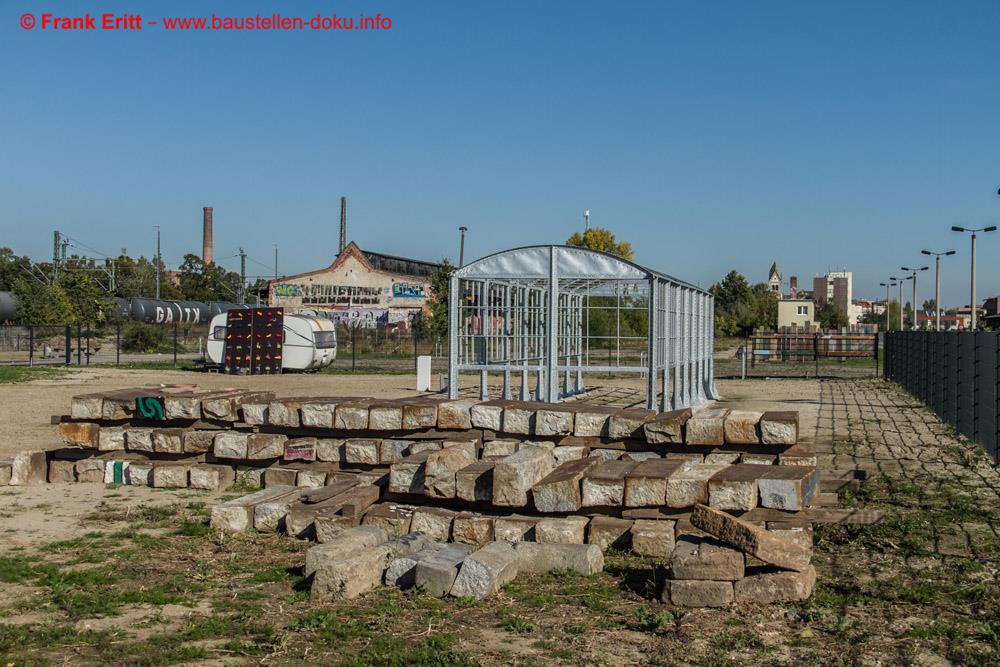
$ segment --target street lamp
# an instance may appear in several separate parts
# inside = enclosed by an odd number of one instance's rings
[[[911,277],[902,278],[890,277],[890,280],[898,282],[899,290],[899,321],[900,331],[905,330],[903,315],[903,292],[902,290],[904,281],[912,279]]]
[[[155,278],[156,282],[155,289],[155,298],[160,300],[160,266],[161,262],[160,237],[160,225],[154,225],[156,232],[156,248],[155,271]]]
[[[921,250],[922,254],[935,257],[935,297],[936,319],[935,330],[940,332],[941,328],[940,279],[940,260],[941,256],[949,256],[957,253],[953,250],[942,252],[934,252],[927,250]]]
[[[912,272],[912,296],[911,307],[912,317],[911,328],[915,331],[918,327],[917,305],[916,298],[916,286],[917,282],[916,277],[918,272],[928,270],[929,267],[925,266],[918,269],[914,268],[901,267],[901,270]]]
[[[885,304],[886,322],[886,331],[888,332],[890,329],[890,305],[889,307],[890,300],[889,289],[896,286],[895,283],[880,283],[880,286],[886,287],[886,300]]]
[[[977,327],[976,286],[976,237],[977,232],[982,232],[986,233],[996,231],[997,226],[991,226],[975,229],[966,228],[959,226],[951,226],[952,231],[961,232],[971,232],[971,268],[970,291],[971,330],[975,331]]]

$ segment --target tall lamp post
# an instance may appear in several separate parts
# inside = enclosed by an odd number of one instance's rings
[[[977,327],[976,286],[976,240],[978,231],[986,233],[996,231],[997,226],[991,226],[975,229],[966,228],[959,226],[952,226],[952,231],[961,232],[967,232],[971,233],[971,261],[970,298],[971,320],[971,330],[975,331]]]
[[[889,294],[890,287],[895,287],[895,283],[880,283],[880,286],[884,286],[886,289],[886,300],[885,304],[886,322],[886,329],[887,333],[890,329],[890,292]]]
[[[155,271],[155,278],[156,282],[155,289],[155,298],[160,300],[160,266],[161,262],[160,239],[160,225],[154,225],[156,232],[156,248]]]
[[[940,260],[942,256],[950,256],[957,253],[953,250],[942,252],[934,252],[927,250],[921,250],[922,254],[935,257],[935,305],[936,315],[935,330],[939,332],[941,328],[940,280]]]
[[[459,268],[464,267],[464,255],[465,235],[468,230],[468,228],[462,225],[459,229],[461,233],[460,244]]]
[[[899,325],[901,331],[905,330],[903,311],[903,282],[912,278],[910,277],[902,278],[890,277],[890,280],[897,282],[899,287]]]
[[[911,310],[912,314],[911,329],[916,330],[918,326],[916,287],[917,282],[916,278],[919,271],[923,271],[928,270],[929,267],[925,266],[918,269],[914,268],[901,267],[901,270],[912,272],[912,293]]]

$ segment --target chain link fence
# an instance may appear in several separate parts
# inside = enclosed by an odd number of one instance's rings
[[[897,331],[886,333],[884,377],[897,383],[960,433],[984,448],[996,462],[1000,462],[1000,393],[997,388],[1000,377],[1000,332],[961,332]]]
[[[878,376],[879,358],[879,342],[877,334],[778,333],[755,333],[736,345],[715,355],[716,378],[780,377],[795,378],[869,378]]]

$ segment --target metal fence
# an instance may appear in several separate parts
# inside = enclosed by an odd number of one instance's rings
[[[744,340],[742,344],[716,361],[717,377],[743,378],[750,377],[790,377],[798,378],[829,377],[844,378],[878,376],[879,344],[877,334],[794,333],[755,333]]]
[[[1000,410],[998,384],[1000,377],[1000,334],[993,332],[960,332],[899,331],[886,333],[884,377],[897,383],[958,431],[987,450],[995,461],[1000,462]]]

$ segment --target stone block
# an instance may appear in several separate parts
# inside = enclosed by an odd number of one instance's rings
[[[371,404],[369,411],[369,429],[376,431],[394,431],[402,429],[402,405],[398,403],[388,402],[376,402]]]
[[[687,508],[699,503],[704,503],[708,501],[708,480],[721,470],[727,468],[727,464],[694,464],[688,467],[682,467],[671,475],[667,481],[665,495],[665,503],[668,507],[677,508]]]
[[[281,466],[272,466],[264,470],[262,478],[264,487],[269,488],[277,486],[296,486],[299,470],[298,468]]]
[[[216,431],[202,430],[190,430],[186,432],[183,441],[183,453],[198,454],[207,452],[213,449]]]
[[[158,464],[153,467],[152,474],[152,486],[155,488],[187,488],[189,485],[189,477],[190,465]]]
[[[701,504],[695,506],[691,516],[691,522],[695,527],[744,552],[764,562],[783,569],[803,571],[809,568],[812,553],[811,549],[805,549],[798,543],[715,509]]]
[[[795,411],[769,411],[763,413],[760,422],[761,441],[765,444],[772,445],[795,445],[798,440],[798,433],[799,413]]]
[[[327,479],[329,475],[329,471],[321,469],[308,468],[297,471],[296,479],[296,486],[304,488],[321,488],[327,485]]]
[[[457,498],[456,473],[477,461],[475,442],[469,442],[445,447],[440,450],[432,452],[427,456],[426,462],[424,484],[424,492],[426,496],[434,498]]]
[[[421,402],[403,404],[402,427],[409,430],[432,428],[436,427],[437,421],[437,403],[431,402]]]
[[[659,458],[639,462],[628,474],[625,481],[624,507],[657,507],[665,504],[667,481],[683,467],[681,463]]]
[[[554,459],[550,451],[537,447],[525,445],[513,454],[497,461],[494,468],[492,501],[494,505],[509,507],[525,507],[528,503],[528,491],[555,468]]]
[[[646,441],[650,443],[684,444],[684,428],[686,423],[692,415],[692,411],[689,407],[682,409],[661,413],[657,415],[643,425],[643,430]]]
[[[605,461],[587,472],[582,481],[582,503],[584,507],[619,507],[624,503],[625,485],[626,476],[639,464],[629,461]]]
[[[589,457],[591,449],[587,446],[577,446],[557,446],[552,451],[553,456],[557,465],[573,460],[583,459]]]
[[[88,448],[93,449],[98,447],[100,427],[97,424],[84,422],[61,422],[58,427],[59,432],[63,442],[70,446]]]
[[[254,510],[258,504],[273,502],[288,498],[297,498],[298,490],[292,486],[278,486],[259,491],[234,499],[213,507],[211,513],[210,525],[215,529],[233,532],[241,532],[249,530],[253,526],[254,518]],[[132,465],[130,470],[136,466]]]
[[[452,541],[480,547],[494,540],[494,517],[463,512],[455,516],[452,527]]]
[[[214,436],[213,449],[213,453],[217,458],[239,460],[247,460],[249,434],[235,431],[220,431]]]
[[[298,500],[298,495],[289,495],[283,498],[257,504],[254,508],[253,525],[257,532],[286,532],[286,519],[290,506]]]
[[[363,439],[354,438],[346,440],[345,453],[345,459],[347,463],[373,465],[378,465],[381,457],[380,449],[381,445],[381,440],[377,439]]]
[[[335,462],[346,462],[346,440],[338,439],[318,438],[316,442],[316,459],[320,461]]]
[[[329,558],[319,565],[313,575],[310,597],[313,602],[328,602],[344,599],[353,599],[381,584],[384,572],[390,559],[390,549],[384,544],[371,549],[356,551]]]
[[[766,567],[748,569],[745,578],[734,583],[736,600],[768,604],[805,600],[811,596],[816,580],[816,570],[811,564],[805,571],[799,572]]]
[[[725,442],[732,445],[754,445],[760,443],[760,434],[759,423],[763,413],[759,411],[737,410],[732,410],[726,417],[724,426]]]
[[[666,453],[663,459],[682,463],[684,468],[688,468],[693,465],[705,463],[710,463],[704,460],[704,455],[699,453]]]
[[[663,602],[679,606],[697,608],[716,607],[726,607],[734,601],[734,587],[732,582],[726,581],[676,580],[666,580],[661,598]]]
[[[577,408],[574,424],[574,436],[585,437],[595,437],[608,436],[610,416],[618,411],[613,408],[580,404]]]
[[[193,488],[208,490],[222,490],[227,488],[235,482],[235,470],[230,466],[207,464],[192,465],[189,471],[189,485]]]
[[[633,552],[641,555],[659,558],[668,558],[674,549],[675,543],[674,520],[636,519],[631,529],[631,543]]]
[[[384,439],[381,441],[380,456],[380,464],[385,465],[389,465],[403,460],[406,456],[410,448],[415,443],[411,440],[395,439]]]
[[[560,465],[539,481],[532,488],[532,496],[534,504],[537,510],[543,512],[576,512],[581,508],[583,501],[581,486],[585,475],[600,465],[599,460],[594,458],[587,458],[568,461]]]
[[[451,591],[458,573],[459,566],[469,554],[473,551],[473,547],[467,544],[453,544],[442,545],[426,557],[417,560],[414,576],[414,584],[426,593],[436,597],[443,597]]]
[[[52,459],[48,464],[47,479],[48,483],[68,483],[76,481],[75,466],[75,462],[70,460],[64,460]],[[4,466],[4,470],[11,471],[10,467]]]
[[[484,443],[482,454],[484,458],[492,458],[508,456],[516,452],[520,445],[520,441],[508,439],[498,439]]]
[[[758,481],[761,506],[780,510],[797,511],[804,509],[811,504],[819,488],[819,473],[814,467],[772,465],[762,474]]]
[[[778,454],[778,464],[792,466],[800,466],[817,467],[818,461],[815,452],[811,447],[807,447],[800,445],[795,445]]]
[[[281,458],[284,453],[285,444],[287,441],[287,436],[280,434],[253,433],[248,436],[247,441],[247,459],[252,460],[265,460]]]
[[[282,457],[283,461],[295,461],[312,462],[316,460],[316,456],[317,438],[302,438],[290,439],[285,442]]]
[[[153,483],[153,465],[149,462],[132,461],[123,466],[123,479],[127,485],[146,486],[152,487]]]
[[[648,460],[660,459],[664,458],[659,453],[646,451],[625,451],[622,455],[620,460],[627,461],[636,462],[636,463]]]
[[[77,482],[100,483],[104,483],[104,476],[106,465],[105,461],[101,459],[84,459],[75,462],[75,473]]]
[[[535,541],[536,537],[535,529],[540,520],[536,517],[521,516],[516,514],[496,518],[494,524],[494,535],[496,540],[512,543],[523,541]]]
[[[184,452],[184,438],[186,433],[186,429],[180,428],[163,428],[161,429],[154,429],[151,434],[151,438],[153,446],[153,450],[158,453],[180,454]]]
[[[319,545],[313,546],[306,551],[303,575],[309,578],[323,562],[341,555],[370,549],[385,543],[389,540],[389,536],[382,528],[374,526],[358,526],[340,532],[329,540]]]
[[[587,543],[597,545],[603,552],[609,548],[625,549],[630,547],[631,541],[631,531],[634,520],[603,516],[595,516],[590,521],[588,528]]]
[[[383,575],[383,583],[388,586],[392,586],[404,589],[414,586],[417,561],[429,557],[444,545],[430,545],[417,552],[400,556],[390,561]]]
[[[623,456],[624,452],[620,450],[603,448],[592,448],[589,453],[588,457],[599,459],[603,461],[609,461],[618,460]]]
[[[414,508],[410,506],[400,505],[392,503],[384,503],[377,505],[373,505],[363,516],[362,525],[372,525],[382,527],[391,537],[398,537],[409,533]]]
[[[455,476],[457,497],[468,502],[488,502],[492,501],[494,462],[483,460],[472,464],[456,472]]]
[[[589,518],[585,516],[575,516],[541,518],[535,526],[535,541],[541,543],[572,544],[584,544],[587,526],[589,522]]]
[[[431,452],[426,451],[409,456],[401,461],[390,466],[390,474],[389,489],[391,493],[423,495],[427,459]]]
[[[687,421],[686,426],[685,442],[689,445],[705,445],[720,446],[725,443],[725,421],[730,411],[726,409],[704,409],[695,414]]]
[[[297,427],[301,424],[299,411],[303,401],[292,399],[283,399],[270,402],[268,408],[268,424],[276,426]]]
[[[612,414],[608,423],[608,437],[615,439],[636,438],[645,438],[643,428],[645,423],[656,417],[656,411],[639,408],[629,408]]]
[[[261,402],[249,402],[242,405],[243,420],[246,424],[254,426],[264,425],[268,423],[268,413],[269,403]]]
[[[93,394],[81,395],[72,397],[71,404],[71,417],[75,419],[103,419],[103,394],[97,393]]]
[[[727,466],[711,477],[708,483],[709,491],[709,505],[716,508],[725,510],[748,511],[756,507],[758,499],[758,479],[767,471],[774,467],[768,465],[737,464]]]
[[[382,488],[387,487],[389,482],[389,474],[390,472],[388,468],[373,468],[373,469],[356,473],[356,478],[359,485],[373,485]]]
[[[312,402],[303,403],[299,410],[301,426],[315,428],[333,428],[334,424],[334,416],[337,403],[332,401],[330,402],[310,403]]]
[[[524,572],[541,574],[559,570],[569,570],[587,576],[603,571],[604,559],[602,551],[596,545],[521,542],[514,545],[514,550],[518,560],[518,570]]]
[[[439,404],[437,412],[437,428],[443,430],[466,430],[472,428],[471,413],[471,407],[477,403],[471,400],[456,400],[452,401],[446,401]]]
[[[98,436],[98,449],[101,451],[111,451],[124,450],[126,447],[125,435],[126,431],[125,427],[117,427],[105,426],[100,428]]]
[[[336,405],[334,421],[334,427],[343,430],[367,430],[369,425],[369,408],[367,403],[342,403]]]
[[[469,555],[463,560],[450,594],[455,597],[481,600],[497,593],[501,587],[515,579],[518,573],[518,557],[511,545],[505,542],[496,541],[488,544]]]
[[[46,483],[48,475],[48,465],[45,451],[25,451],[17,454],[13,457],[11,464],[11,476],[8,485],[17,486],[39,485]]]
[[[571,409],[554,406],[550,406],[539,409],[536,413],[534,434],[542,436],[568,435],[573,433],[575,418],[575,411]]]
[[[722,464],[731,465],[739,462],[748,463],[758,463],[758,461],[745,460],[746,454],[742,454],[738,451],[714,451],[704,455],[704,463],[709,464]]]
[[[429,452],[438,450],[442,448],[442,441],[424,440],[418,440],[411,445],[409,451],[409,456],[412,457],[423,452]]]
[[[689,579],[723,581],[736,581],[744,577],[745,558],[743,553],[727,546],[714,538],[686,535],[678,538],[670,560],[672,579]]]
[[[452,525],[457,512],[443,508],[431,507],[417,507],[412,516],[410,528],[411,532],[423,533],[436,542],[448,542],[451,536]]]
[[[257,467],[239,466],[235,472],[235,479],[234,484],[238,484],[243,487],[264,487],[264,473],[266,469]]]
[[[536,406],[530,403],[515,403],[505,404],[503,420],[503,430],[505,433],[521,435],[529,435],[534,433],[535,422],[536,418]]]
[[[357,486],[335,497],[337,503],[331,503],[322,509],[315,517],[313,523],[313,531],[318,542],[329,542],[334,536],[343,530],[356,526],[360,523],[363,513],[372,505],[379,500],[378,488],[373,486]]]
[[[503,406],[490,402],[477,404],[472,406],[470,410],[472,427],[500,432],[502,429],[502,424]]]

